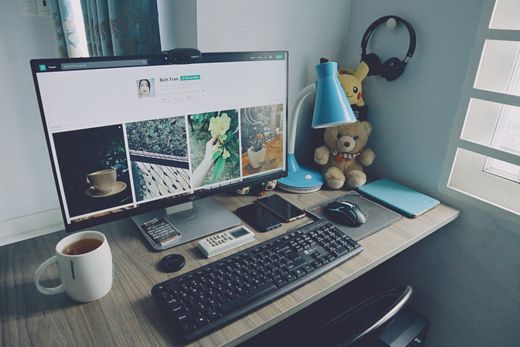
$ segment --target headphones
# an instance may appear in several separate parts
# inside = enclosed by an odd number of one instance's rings
[[[397,79],[404,72],[407,62],[414,54],[416,43],[416,36],[413,27],[406,20],[394,15],[390,15],[379,18],[368,27],[363,36],[361,44],[362,51],[361,60],[365,62],[369,67],[369,71],[368,75],[379,75],[390,81]],[[372,34],[377,27],[392,18],[406,26],[409,34],[409,47],[405,57],[403,60],[396,57],[391,58],[382,63],[378,56],[374,53],[367,54],[366,51],[369,39]]]

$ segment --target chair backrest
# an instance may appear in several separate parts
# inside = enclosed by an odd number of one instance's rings
[[[371,297],[350,308],[319,326],[317,332],[314,336],[310,345],[317,343],[321,346],[354,347],[361,346],[370,346],[372,342],[376,339],[383,328],[392,321],[395,316],[405,305],[412,296],[413,290],[411,286],[407,285],[405,286],[397,287]]]

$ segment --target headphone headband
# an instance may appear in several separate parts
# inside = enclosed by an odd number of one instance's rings
[[[393,17],[397,22],[403,23],[406,27],[409,33],[409,47],[405,57],[402,62],[406,64],[409,58],[413,56],[415,50],[416,42],[416,37],[415,32],[411,24],[402,18],[394,15],[388,15],[380,18],[375,21],[369,26],[365,32],[361,43],[362,53],[362,59],[367,55],[366,51],[369,39],[372,34],[377,27]]]

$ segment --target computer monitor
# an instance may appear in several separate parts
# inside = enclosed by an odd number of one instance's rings
[[[239,223],[239,219],[219,204],[207,199],[197,200],[218,193],[286,176],[287,126],[288,55],[286,51],[254,52],[203,53],[198,61],[188,64],[173,64],[167,54],[144,56],[31,60],[31,67],[66,231],[72,231],[131,216],[138,226],[155,216],[169,214],[164,208],[196,200],[191,210],[168,218],[184,233],[182,243]]]

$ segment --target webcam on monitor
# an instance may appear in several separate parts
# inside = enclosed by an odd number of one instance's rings
[[[187,64],[196,63],[201,60],[201,53],[199,50],[192,48],[179,48],[170,50],[162,52],[167,55],[167,60],[169,64]]]

